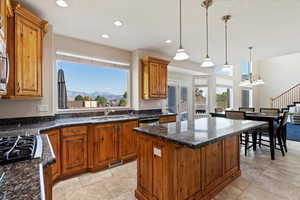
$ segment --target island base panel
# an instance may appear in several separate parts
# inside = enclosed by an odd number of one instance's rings
[[[138,200],[207,200],[211,199],[224,188],[234,180],[241,175],[240,166],[240,151],[239,136],[232,136],[218,142],[210,144],[199,149],[193,149],[186,147],[154,137],[137,133],[138,152],[137,173],[137,188],[135,191],[135,195]]]

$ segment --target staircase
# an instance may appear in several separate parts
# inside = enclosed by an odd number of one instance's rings
[[[290,107],[293,107],[297,105],[295,104],[300,104],[300,83],[289,89],[280,95],[274,98],[271,98],[271,107],[274,108],[278,108],[282,110],[289,110]]]

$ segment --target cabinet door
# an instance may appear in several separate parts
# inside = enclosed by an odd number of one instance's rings
[[[206,190],[210,190],[219,184],[221,178],[223,173],[223,166],[222,157],[223,159],[222,153],[223,149],[222,148],[222,142],[218,142],[210,144],[202,149],[202,155],[204,166],[204,175],[203,173],[204,181],[204,185]]]
[[[62,167],[62,171],[63,175],[69,175],[74,173],[75,174],[87,168],[87,135],[77,135],[73,136],[63,137],[62,142],[62,158],[63,162]]]
[[[163,64],[161,64],[160,67],[159,79],[160,81],[160,97],[162,98],[166,98],[167,96],[167,66]]]
[[[119,135],[119,158],[122,160],[135,157],[137,152],[137,141],[136,136],[133,129],[134,128],[138,127],[138,122],[136,121],[131,121],[127,122],[121,123]]]
[[[150,92],[150,97],[155,98],[161,97],[160,96],[160,90],[159,77],[160,65],[157,63],[150,63],[149,76],[150,82],[149,80],[150,88],[149,86]]]
[[[60,130],[58,129],[54,129],[56,130],[52,130],[45,132],[47,133],[52,146],[52,148],[54,152],[56,159],[56,163],[53,164],[51,168],[52,168],[52,176],[53,180],[57,179],[61,174],[61,151],[60,134]]]
[[[239,161],[240,157],[239,152],[239,137],[237,136],[235,137],[228,138],[224,140],[224,170],[225,174],[231,174],[231,172],[235,172],[239,167]]]
[[[117,139],[116,126],[115,124],[102,124],[104,125],[99,125],[95,127],[94,136],[94,163],[98,166],[100,166],[108,164],[117,160],[117,142],[116,144]]]
[[[153,175],[152,177],[153,171],[153,147],[152,142],[149,138],[141,136],[138,136],[138,160],[137,164],[138,172],[137,180],[138,184],[138,188],[142,191],[147,194],[152,195],[153,187]]]
[[[21,96],[42,96],[42,62],[42,30],[38,26],[26,19],[18,15],[15,18],[15,43],[16,53],[15,57],[16,73],[16,95]]]

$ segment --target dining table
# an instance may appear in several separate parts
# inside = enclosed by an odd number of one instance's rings
[[[271,159],[274,160],[275,160],[275,151],[276,147],[275,138],[275,129],[274,124],[279,122],[282,119],[283,115],[282,113],[281,113],[277,115],[263,113],[257,112],[246,112],[245,115],[245,120],[249,120],[262,121],[268,122],[269,126],[269,133],[270,145]],[[209,114],[213,117],[226,117],[225,112],[213,112]],[[286,134],[286,130],[284,130],[285,134],[284,135]],[[286,142],[286,139],[283,141]]]

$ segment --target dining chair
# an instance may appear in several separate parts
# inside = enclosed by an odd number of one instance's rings
[[[260,108],[260,113],[262,113],[272,115],[279,115],[280,111],[280,109],[274,108]]]
[[[215,107],[215,113],[217,113],[224,112],[224,108],[217,107],[216,109]]]
[[[248,112],[255,112],[255,108],[251,107],[239,107],[239,111]]]
[[[285,152],[287,152],[286,137],[284,134],[286,134],[285,131],[286,126],[288,118],[288,112],[284,112],[282,119],[280,121],[279,126],[277,126],[274,137],[276,138],[272,138],[275,140],[275,147],[276,149],[281,151],[282,155],[285,156]],[[270,147],[270,141],[271,140],[263,139],[262,136],[266,136],[269,132],[269,130],[266,130],[266,132],[260,132],[263,130],[259,130],[259,136],[258,140],[259,146],[265,146]],[[266,144],[262,142],[268,142],[269,144]],[[277,148],[277,145],[279,145],[279,148]]]
[[[256,132],[250,131],[252,132],[247,131],[247,132],[242,133],[240,137],[240,143],[245,146],[245,156],[247,156],[248,149],[252,148],[252,147],[256,146],[257,134]],[[246,113],[243,111],[225,111],[225,117],[231,119],[235,119],[244,120],[246,117]],[[249,135],[252,135],[252,142],[249,141]],[[249,146],[249,143],[251,143],[253,144]]]

